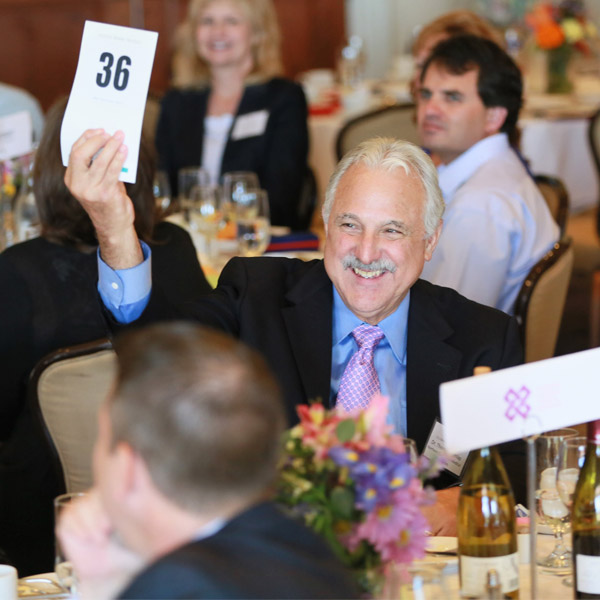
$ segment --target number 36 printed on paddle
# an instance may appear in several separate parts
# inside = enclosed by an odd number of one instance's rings
[[[130,57],[126,55],[121,56],[115,61],[114,54],[104,51],[100,57],[100,62],[104,65],[101,72],[96,75],[96,83],[100,88],[105,88],[112,84],[116,90],[121,91],[126,89],[129,79],[129,69],[126,68],[131,66],[132,62]]]

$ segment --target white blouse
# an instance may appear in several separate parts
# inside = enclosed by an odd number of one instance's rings
[[[202,158],[201,165],[208,173],[212,184],[218,184],[221,168],[222,159],[229,132],[234,118],[233,114],[225,114],[217,116],[206,116],[204,120],[204,134]]]

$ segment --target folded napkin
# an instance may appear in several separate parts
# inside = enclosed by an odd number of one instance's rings
[[[314,251],[319,249],[319,240],[318,236],[311,232],[294,232],[292,233],[280,236],[271,236],[271,240],[266,252],[310,251]]]

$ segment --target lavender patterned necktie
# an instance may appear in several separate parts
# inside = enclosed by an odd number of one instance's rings
[[[380,391],[380,385],[377,373],[374,366],[374,350],[385,335],[378,326],[363,324],[354,329],[351,333],[360,348],[352,356],[345,369],[340,382],[336,405],[341,406],[347,411],[359,408],[367,408],[372,397]]]

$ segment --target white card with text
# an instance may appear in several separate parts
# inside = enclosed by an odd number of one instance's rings
[[[86,129],[102,128],[112,135],[118,130],[124,131],[128,154],[120,178],[124,182],[135,183],[143,118],[158,36],[156,32],[94,22],[86,20],[84,28],[78,64],[61,131],[61,149],[63,164],[67,166],[72,145]]]
[[[600,348],[594,349],[518,366],[486,374],[445,383],[440,386],[440,404],[446,450],[452,453],[457,453],[509,441],[533,434],[586,422],[600,418],[600,404],[598,397],[600,386]]]
[[[31,114],[27,111],[20,111],[0,118],[0,160],[5,160],[22,156],[32,152],[32,146],[33,134]]]

